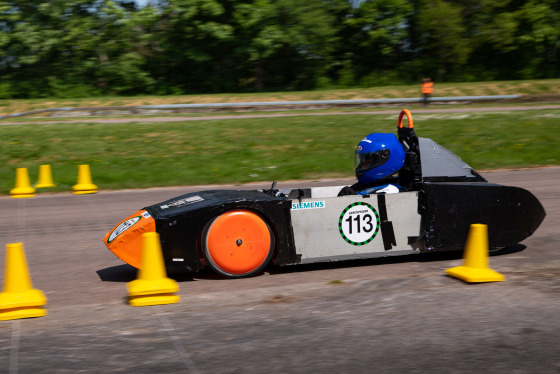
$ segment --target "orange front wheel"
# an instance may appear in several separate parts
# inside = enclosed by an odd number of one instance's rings
[[[204,258],[210,267],[217,273],[230,278],[248,277],[259,273],[268,263],[273,254],[274,246],[273,234],[267,223],[258,215],[252,212],[244,210],[235,210],[221,214],[207,225],[204,231],[202,241],[202,250]]]

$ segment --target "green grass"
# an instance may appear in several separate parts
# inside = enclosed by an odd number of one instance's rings
[[[14,185],[16,167],[27,167],[32,183],[36,183],[39,165],[50,163],[57,188],[53,191],[68,191],[76,182],[78,164],[90,164],[93,181],[101,189],[141,188],[157,186],[189,185],[341,177],[352,177],[352,156],[355,145],[370,132],[395,132],[397,115],[356,115],[305,116],[274,118],[190,121],[175,123],[99,124],[36,124],[0,126],[0,194],[7,194]],[[502,113],[413,114],[415,127],[419,136],[432,139],[454,152],[476,169],[514,168],[560,164],[560,152],[555,132],[560,116],[560,110]]]

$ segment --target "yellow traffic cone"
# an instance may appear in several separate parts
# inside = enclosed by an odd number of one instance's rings
[[[16,183],[15,187],[9,191],[13,198],[26,198],[35,196],[35,190],[30,184],[27,168],[16,168]]]
[[[89,165],[79,165],[78,174],[77,184],[72,187],[74,194],[89,194],[97,192],[97,186],[92,183],[92,180]]]
[[[159,236],[157,232],[149,232],[143,234],[141,269],[138,270],[138,276],[136,280],[127,283],[129,299],[129,304],[133,306],[142,306],[166,304],[176,303],[180,300],[180,296],[173,294],[179,290],[177,282],[167,277],[165,269]]]
[[[488,232],[487,225],[483,224],[472,224],[469,231],[464,253],[464,265],[455,267],[446,270],[446,273],[451,276],[462,280],[469,283],[482,282],[495,282],[505,280],[505,276],[489,268],[488,263]]]
[[[4,290],[0,295],[0,320],[7,320],[45,316],[47,312],[42,306],[46,304],[47,300],[42,291],[32,288],[31,280],[29,274],[22,243],[7,244],[5,273],[4,278]]]
[[[51,169],[50,165],[40,165],[39,172],[38,181],[36,185],[35,184],[35,188],[46,188],[53,187],[57,186],[53,182]]]

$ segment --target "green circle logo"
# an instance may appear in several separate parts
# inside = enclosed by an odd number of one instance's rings
[[[370,204],[363,202],[355,202],[344,209],[339,218],[339,231],[343,239],[348,243],[357,246],[365,245],[373,240],[379,231],[380,223],[378,212]]]

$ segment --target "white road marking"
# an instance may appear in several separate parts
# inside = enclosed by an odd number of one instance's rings
[[[9,364],[9,374],[17,374],[18,370],[19,343],[20,337],[20,321],[21,320],[17,319],[12,321],[12,332],[10,345]]]
[[[178,353],[181,357],[185,365],[188,369],[190,373],[195,374],[199,374],[199,372],[188,354],[185,349],[176,331],[166,317],[162,314],[158,314],[158,317],[165,330],[172,342],[173,342]]]

